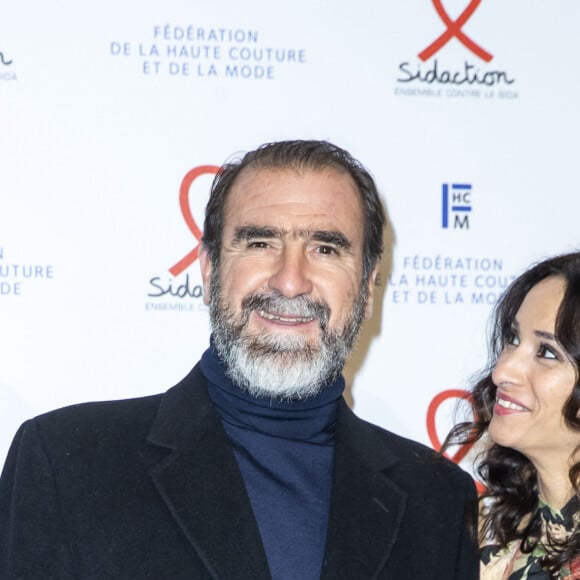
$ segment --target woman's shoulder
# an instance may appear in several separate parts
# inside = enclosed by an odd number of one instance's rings
[[[508,580],[513,579],[527,580],[531,578],[539,580],[549,580],[550,576],[548,572],[542,568],[540,563],[547,553],[545,546],[549,541],[546,531],[552,540],[563,541],[571,534],[576,527],[580,516],[577,499],[575,496],[565,507],[558,510],[553,508],[538,498],[538,513],[542,523],[542,536],[530,551],[521,551],[522,540],[518,538],[511,541],[506,545],[499,545],[488,531],[488,536],[483,538],[480,551],[481,567],[481,580]],[[580,558],[575,558],[572,564],[561,569],[559,578],[566,579],[580,578]],[[486,515],[489,515],[489,505],[480,506],[480,526],[484,525]],[[529,514],[520,524],[520,529],[529,524]],[[484,530],[480,528],[480,539]]]

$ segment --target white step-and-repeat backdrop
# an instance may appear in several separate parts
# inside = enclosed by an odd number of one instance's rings
[[[392,253],[384,260],[382,301],[347,369],[349,399],[359,416],[435,447],[451,424],[454,404],[471,375],[486,361],[486,321],[496,298],[517,273],[539,257],[579,248],[580,220],[579,106],[580,3],[575,0],[371,0],[296,0],[292,2],[179,0],[131,2],[24,1],[5,4],[0,24],[0,464],[17,426],[27,418],[59,406],[89,400],[123,398],[164,391],[186,374],[208,344],[208,319],[202,300],[196,252],[208,188],[215,168],[232,155],[268,141],[290,138],[326,138],[352,151],[375,175],[392,221]]]

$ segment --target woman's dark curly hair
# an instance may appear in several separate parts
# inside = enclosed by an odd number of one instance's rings
[[[446,439],[443,450],[451,445],[472,443],[478,440],[486,433],[493,414],[497,388],[492,379],[491,373],[504,346],[510,339],[515,316],[530,289],[543,280],[551,276],[561,277],[566,282],[566,289],[556,317],[555,335],[576,370],[576,382],[562,410],[566,424],[570,429],[580,432],[580,384],[579,379],[580,359],[580,251],[553,257],[536,264],[512,282],[500,299],[494,310],[490,340],[490,361],[471,390],[474,419],[455,426]],[[541,530],[541,522],[538,506],[538,483],[536,468],[524,455],[515,450],[493,443],[478,456],[477,474],[487,489],[481,496],[483,504],[480,540],[491,537],[502,547],[514,540],[521,540],[521,550],[530,553],[538,542]],[[553,575],[580,555],[580,530],[578,526],[564,543],[548,537],[547,554],[541,561],[542,567]],[[569,469],[569,478],[576,493],[580,498],[580,460]]]

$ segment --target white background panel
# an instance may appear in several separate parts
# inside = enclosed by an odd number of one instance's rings
[[[554,2],[484,0],[461,30],[494,57],[486,63],[454,37],[425,63],[417,55],[446,30],[431,1],[297,1],[290,4],[188,0],[132,3],[105,1],[89,6],[63,0],[49,5],[33,0],[11,4],[0,24],[0,375],[0,463],[20,422],[52,408],[88,400],[130,397],[163,391],[184,376],[207,346],[209,332],[206,312],[198,295],[200,280],[197,261],[176,277],[168,270],[197,245],[178,207],[180,184],[189,171],[201,165],[219,165],[231,156],[267,141],[289,138],[326,138],[352,151],[374,174],[392,220],[393,249],[385,258],[376,316],[363,331],[360,348],[347,366],[348,398],[359,416],[430,445],[426,422],[430,401],[446,389],[461,389],[486,359],[486,323],[495,298],[511,278],[533,261],[557,252],[577,249],[580,179],[577,158],[580,117],[576,105],[579,4],[571,0]],[[449,214],[450,228],[442,228],[442,184],[469,184],[468,224],[454,228],[456,211]],[[211,176],[195,179],[188,193],[193,220],[201,227]],[[466,67],[481,79],[510,78],[512,84],[442,83],[442,73],[463,75]],[[437,409],[436,428],[441,439],[451,424],[454,401],[448,400]],[[187,283],[195,297],[147,296]],[[399,65],[425,78],[436,64],[440,79],[430,82],[410,81]],[[467,1],[442,2],[453,21],[471,4]],[[266,51],[280,55],[292,51],[298,62],[264,62]],[[204,39],[175,39],[189,28]],[[242,49],[257,52],[247,60],[238,60]],[[251,40],[235,41],[243,33]]]

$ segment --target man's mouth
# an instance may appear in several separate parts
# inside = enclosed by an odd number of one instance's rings
[[[268,320],[276,321],[285,324],[303,324],[311,322],[316,318],[313,316],[305,316],[305,317],[290,315],[286,315],[276,314],[262,310],[259,310],[258,312],[260,316]]]

